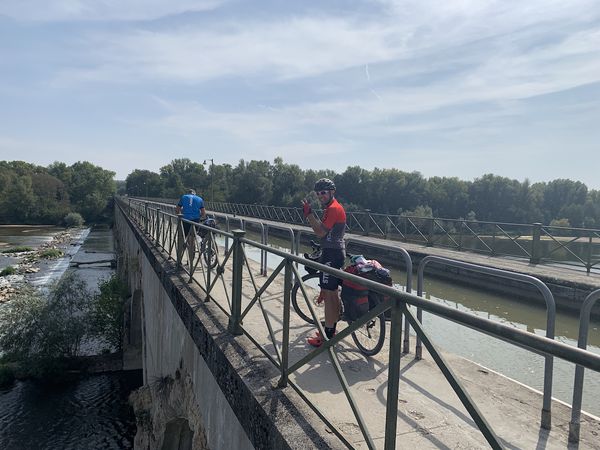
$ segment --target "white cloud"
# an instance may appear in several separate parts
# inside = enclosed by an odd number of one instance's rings
[[[268,80],[299,78],[340,70],[373,61],[390,61],[397,56],[398,50],[386,42],[388,35],[395,30],[382,30],[374,24],[369,25],[333,18],[315,19],[311,17],[273,23],[249,23],[221,24],[217,28],[200,30],[188,27],[172,31],[156,31],[138,30],[121,34],[94,35],[85,47],[96,49],[91,55],[95,60],[91,69],[70,69],[60,75],[63,82],[98,80],[102,81],[155,80],[182,82],[201,82],[221,77],[250,76],[266,76]]]
[[[56,81],[61,85],[69,85],[74,82],[103,81],[134,83],[149,81],[201,83],[217,79],[247,77],[262,77],[264,83],[279,83],[283,80],[322,76],[370,64],[369,81],[374,84],[404,76],[451,70],[454,66],[467,71],[456,81],[451,73],[441,80],[433,79],[422,91],[450,88],[460,91],[462,101],[492,99],[503,96],[520,98],[569,88],[600,80],[598,68],[600,41],[597,27],[555,36],[558,18],[563,25],[578,20],[576,15],[590,3],[584,0],[570,3],[567,11],[563,3],[529,2],[507,5],[503,2],[456,2],[444,3],[430,2],[425,6],[409,1],[402,10],[396,5],[393,15],[367,21],[356,18],[306,17],[277,21],[222,22],[199,30],[190,26],[164,31],[139,30],[92,36],[86,46],[88,64],[62,71]],[[377,87],[377,95],[385,100],[385,87]],[[387,87],[388,91],[406,95],[398,89]],[[345,91],[354,87],[342,84],[339,91]],[[537,15],[529,14],[536,6],[540,8]],[[577,61],[577,69],[573,71],[573,61]],[[458,97],[452,94],[443,98]]]
[[[33,21],[108,21],[151,20],[166,16],[188,12],[211,10],[228,1],[226,0],[84,0],[5,0],[0,2],[0,15],[5,15],[17,20]]]
[[[300,164],[300,154],[337,155],[347,149],[365,148],[378,140],[392,141],[416,135],[444,142],[434,150],[442,152],[444,143],[468,144],[495,137],[529,113],[529,120],[552,123],[546,111],[526,107],[530,98],[560,92],[600,82],[600,11],[596,0],[529,0],[525,2],[481,0],[381,0],[365,14],[349,11],[339,14],[315,7],[302,11],[265,10],[258,14],[239,14],[234,1],[207,16],[199,13],[150,23],[112,23],[125,20],[140,21],[209,8],[219,8],[219,1],[61,1],[42,8],[35,1],[0,2],[0,13],[21,20],[106,21],[74,27],[67,45],[57,45],[43,33],[54,27],[25,25],[51,40],[43,49],[61,48],[48,64],[39,64],[39,58],[29,57],[36,77],[54,83],[20,84],[19,64],[39,47],[16,46],[6,67],[16,68],[8,83],[0,83],[0,94],[21,91],[34,93],[27,98],[34,104],[39,92],[66,99],[86,97],[75,104],[93,110],[96,101],[101,104],[98,123],[122,124],[121,135],[131,140],[124,147],[165,146],[197,148],[205,143],[225,153],[229,144],[245,158],[268,158],[280,154]],[[580,98],[569,104],[574,116],[587,117]],[[107,141],[115,130],[99,130]],[[586,109],[597,114],[593,97]],[[147,98],[154,98],[156,109],[148,108]],[[135,102],[142,103],[146,109],[137,112]],[[107,109],[113,113],[110,118],[100,117]],[[73,132],[66,124],[63,136]],[[570,116],[564,110],[560,119]]]

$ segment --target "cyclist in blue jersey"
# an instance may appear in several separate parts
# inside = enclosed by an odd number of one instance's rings
[[[188,189],[186,194],[181,196],[176,207],[177,214],[182,214],[183,219],[198,223],[202,220],[206,220],[206,215],[204,206],[204,202],[202,198],[196,195],[195,189]],[[196,233],[191,231],[192,224],[188,222],[183,222],[183,231],[187,241],[191,259],[193,259],[195,237]]]
[[[183,214],[184,219],[199,223],[206,218],[204,203],[203,199],[195,194],[197,193],[192,189],[188,189],[187,193],[181,196],[176,209],[177,214]],[[188,234],[191,226],[189,223],[184,223],[184,230],[186,235]]]

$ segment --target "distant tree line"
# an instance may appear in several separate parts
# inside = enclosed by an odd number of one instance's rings
[[[88,223],[102,220],[109,200],[119,186],[119,192],[134,196],[175,199],[189,187],[195,188],[207,201],[229,202],[298,207],[302,198],[310,195],[315,181],[323,176],[333,179],[337,185],[338,197],[350,212],[369,208],[373,212],[394,214],[522,223],[539,223],[579,227],[600,228],[600,191],[588,189],[584,183],[565,179],[537,183],[523,182],[487,173],[471,182],[452,177],[437,177],[425,178],[418,172],[406,172],[393,168],[368,170],[353,165],[340,174],[330,170],[303,170],[297,165],[284,163],[281,157],[273,161],[241,160],[236,167],[228,164],[204,165],[181,157],[162,167],[158,173],[146,170],[134,170],[123,182],[114,181],[115,173],[85,161],[69,165],[59,162],[43,167],[21,161],[0,161],[0,224],[62,224],[69,213],[80,213]]]
[[[116,191],[114,178],[115,173],[94,165],[88,162],[78,162],[69,166],[61,162],[56,162],[46,167],[39,166],[21,161],[0,161],[0,224],[62,224],[69,213],[78,213],[88,222],[95,222],[102,219],[108,201]]]
[[[455,177],[437,177],[425,178],[418,172],[406,172],[396,169],[375,169],[370,171],[357,166],[348,167],[344,172],[339,174],[331,170],[303,170],[297,165],[284,163],[278,156],[273,162],[241,160],[236,167],[226,164],[205,166],[185,158],[174,160],[159,169],[159,173],[143,170],[135,170],[127,176],[122,192],[134,196],[175,199],[187,188],[195,188],[207,201],[228,202],[299,207],[301,199],[311,193],[315,181],[323,176],[333,179],[337,187],[337,195],[348,211],[354,211],[369,208],[372,212],[519,223],[537,222],[565,226],[600,228],[600,191],[588,189],[584,183],[567,179],[559,179],[548,182],[531,183],[527,180],[522,182],[488,173],[472,181],[465,181]]]

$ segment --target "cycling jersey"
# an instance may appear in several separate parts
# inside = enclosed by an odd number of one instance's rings
[[[202,198],[196,195],[192,194],[186,194],[181,196],[178,204],[182,209],[183,218],[187,220],[191,220],[198,221],[201,215],[201,211],[204,207],[204,203]]]
[[[346,214],[342,205],[334,198],[333,198],[329,205],[325,208],[323,216],[321,221],[328,231],[326,235],[320,239],[321,249],[345,249],[344,237],[346,222]]]

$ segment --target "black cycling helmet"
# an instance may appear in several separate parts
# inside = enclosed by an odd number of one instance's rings
[[[315,191],[330,190],[337,190],[333,181],[327,178],[322,178],[315,182],[314,189]]]

